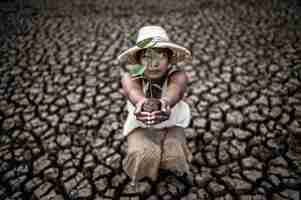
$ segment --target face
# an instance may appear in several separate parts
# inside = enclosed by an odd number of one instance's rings
[[[141,55],[140,60],[141,64],[145,66],[144,76],[148,79],[153,80],[159,79],[164,76],[167,71],[168,67],[168,52],[165,50],[161,48],[154,48],[150,49],[146,49]]]

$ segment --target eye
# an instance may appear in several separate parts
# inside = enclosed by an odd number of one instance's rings
[[[161,59],[162,58],[164,58],[168,57],[167,53],[164,53],[160,54]]]
[[[144,55],[141,57],[146,58],[150,58],[152,57],[148,55]]]

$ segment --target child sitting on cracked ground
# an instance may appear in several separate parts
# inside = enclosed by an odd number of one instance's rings
[[[185,48],[170,41],[166,32],[161,26],[144,26],[139,30],[137,38],[136,44],[121,54],[118,58],[120,60],[125,58],[133,66],[140,66],[140,74],[124,74],[121,82],[124,93],[128,100],[127,103],[128,115],[124,127],[123,133],[127,138],[128,147],[127,151],[127,155],[123,162],[123,167],[125,171],[132,180],[132,184],[135,185],[137,181],[146,178],[156,181],[159,175],[174,178],[178,192],[188,192],[192,185],[191,176],[189,165],[192,156],[186,144],[184,129],[189,125],[191,117],[189,105],[182,100],[187,84],[187,77],[184,71],[180,69],[176,69],[172,64],[191,59],[191,53]],[[142,42],[146,44],[143,47],[139,46]],[[148,43],[144,42],[151,39]]]

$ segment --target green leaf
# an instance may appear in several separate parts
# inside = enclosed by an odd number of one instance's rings
[[[129,36],[129,40],[133,41],[135,44],[136,34],[137,33],[133,32],[131,34],[130,32],[128,38]]]
[[[151,41],[152,43],[153,38],[147,38],[137,43],[136,45],[141,48],[145,48]],[[153,44],[152,46],[154,46]]]
[[[142,65],[136,65],[132,67],[134,68],[130,70],[130,74],[135,75],[133,76],[143,75],[144,71],[145,71],[145,67]]]

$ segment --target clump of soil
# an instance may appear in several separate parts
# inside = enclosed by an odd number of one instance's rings
[[[161,108],[161,101],[160,103],[159,99],[153,98],[148,99],[143,105],[142,110],[142,111],[146,112],[150,112],[159,111]]]

